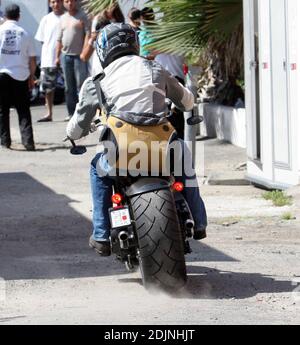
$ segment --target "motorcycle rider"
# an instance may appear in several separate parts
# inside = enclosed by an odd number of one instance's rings
[[[97,40],[97,53],[103,70],[103,74],[100,83],[103,104],[99,104],[96,88],[92,78],[88,78],[82,86],[75,112],[67,127],[67,134],[70,139],[77,140],[89,134],[91,124],[99,106],[107,108],[107,113],[133,124],[138,125],[154,125],[163,123],[168,121],[166,117],[168,110],[166,99],[170,99],[176,106],[184,111],[192,110],[194,103],[194,95],[182,85],[156,62],[147,60],[139,55],[139,45],[136,31],[129,24],[115,23],[106,26],[101,32]],[[104,151],[96,155],[91,164],[90,176],[93,201],[93,233],[88,244],[102,256],[107,256],[111,255],[109,238],[110,234],[110,223],[108,210],[112,205],[111,201],[113,180],[107,176],[100,176],[96,171],[100,164],[102,170],[107,170],[108,160]],[[204,204],[201,199],[195,173],[190,179],[196,183],[193,187],[185,188],[184,195],[188,203],[195,221],[195,239],[202,239],[206,237],[207,216]],[[183,172],[182,180],[185,184],[187,178]]]

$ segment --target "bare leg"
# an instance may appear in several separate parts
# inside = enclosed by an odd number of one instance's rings
[[[45,122],[52,121],[53,110],[54,92],[55,91],[52,91],[45,94],[45,101],[46,99],[45,105],[47,109],[47,113],[45,116],[38,120],[38,122]]]
[[[46,104],[47,112],[48,112],[46,116],[44,116],[50,119],[52,119],[53,111],[54,92],[55,91],[50,91],[52,92],[46,93],[45,99],[46,97]]]

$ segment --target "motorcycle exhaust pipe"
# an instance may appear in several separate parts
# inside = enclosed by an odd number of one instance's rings
[[[193,236],[193,232],[195,224],[193,220],[191,219],[187,219],[185,222],[185,227],[186,235],[189,239],[190,238]]]
[[[187,221],[186,219],[185,225],[186,229],[192,230],[194,228],[195,224],[195,223],[192,219],[188,219]]]
[[[128,241],[129,237],[127,232],[123,231],[121,231],[118,236],[119,241],[120,243],[120,247],[121,249],[125,249],[125,250],[129,248],[129,243]]]

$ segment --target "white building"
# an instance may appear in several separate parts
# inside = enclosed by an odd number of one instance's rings
[[[248,179],[262,185],[273,188],[286,188],[300,183],[300,121],[299,117],[300,103],[300,60],[300,42],[299,37],[300,31],[299,0],[244,0],[245,54],[246,107],[247,117],[247,125]]]

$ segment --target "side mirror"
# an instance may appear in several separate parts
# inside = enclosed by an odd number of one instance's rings
[[[86,147],[84,146],[74,146],[76,147],[72,147],[70,151],[71,154],[74,155],[82,155],[86,153],[87,151]]]
[[[70,153],[73,155],[82,155],[86,153],[87,151],[86,147],[84,146],[77,146],[75,142],[73,142],[75,141],[69,138],[66,138],[64,141],[64,142],[69,140],[71,142],[72,146],[71,150],[70,148]]]
[[[202,116],[194,116],[190,117],[187,121],[187,124],[191,126],[194,126],[200,124],[204,120]]]

